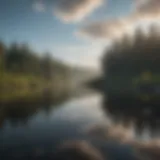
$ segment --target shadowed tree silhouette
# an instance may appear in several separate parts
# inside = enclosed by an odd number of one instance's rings
[[[5,48],[6,48],[4,44],[1,42],[0,43],[0,72],[1,74],[4,70],[4,60]]]
[[[114,42],[112,46],[105,54],[103,58],[103,68],[105,80],[104,89],[108,95],[115,95],[122,97],[124,94],[124,97],[128,98],[128,96],[133,97],[138,96],[141,92],[142,88],[147,93],[152,93],[160,95],[160,89],[158,92],[158,87],[160,84],[160,74],[159,70],[160,66],[160,37],[159,30],[158,26],[152,25],[148,33],[149,34],[145,34],[142,29],[138,28],[135,32],[135,34],[132,38],[126,35],[119,41]],[[149,85],[144,87],[143,85]]]
[[[160,115],[160,68],[160,34],[159,27],[153,24],[149,29],[148,33],[144,33],[143,29],[137,28],[133,37],[130,37],[126,35],[119,41],[115,41],[110,48],[110,49],[105,52],[102,63],[104,75],[101,81],[103,84],[100,89],[104,92],[104,110],[108,113],[115,119],[118,121],[123,120],[123,122],[129,122],[130,120],[134,120],[138,129],[143,129],[145,124],[149,126],[153,132],[157,129],[159,125]],[[97,85],[100,81],[100,80],[93,83]]]

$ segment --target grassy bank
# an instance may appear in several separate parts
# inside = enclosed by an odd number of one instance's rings
[[[45,78],[33,76],[16,74],[10,73],[2,74],[2,75],[0,79],[0,103],[5,103],[17,101],[32,101],[41,100],[45,98],[48,98],[52,96],[53,98],[57,98],[60,96],[62,96],[68,92],[69,92],[69,90],[68,86],[65,85],[60,82],[60,79],[58,82],[58,79],[46,80]]]
[[[0,42],[0,103],[5,103],[17,101],[35,101],[52,96],[54,98],[62,96],[68,93],[70,77],[70,67],[62,62],[56,59],[49,53],[45,53],[41,56],[32,49],[26,44],[20,44],[14,43],[7,47],[4,43]]]

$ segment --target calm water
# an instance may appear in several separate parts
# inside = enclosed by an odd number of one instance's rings
[[[0,119],[0,159],[19,159],[23,158],[30,159],[35,159],[36,156],[46,157],[46,156],[50,157],[55,150],[56,146],[66,140],[83,139],[89,140],[95,142],[99,145],[109,150],[110,146],[112,149],[115,153],[115,149],[120,150],[125,153],[131,155],[132,153],[131,149],[127,146],[121,146],[122,149],[118,148],[118,146],[111,143],[104,139],[102,141],[101,137],[96,138],[87,132],[95,126],[108,126],[115,122],[115,118],[113,118],[111,114],[107,112],[104,106],[104,99],[102,95],[96,94],[90,94],[90,95],[78,98],[72,98],[60,104],[56,105],[47,104],[39,105],[16,105],[8,107],[1,106]],[[146,128],[143,135],[139,137],[139,130],[135,131],[136,129],[133,131],[137,138],[143,137],[148,138],[157,137],[159,132],[157,131],[151,134],[150,129],[146,123]]]

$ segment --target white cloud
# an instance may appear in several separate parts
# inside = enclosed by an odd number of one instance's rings
[[[37,12],[45,12],[46,8],[45,4],[40,0],[36,0],[38,1],[35,1],[32,5],[33,10]]]
[[[122,30],[124,31],[125,29],[125,31],[130,29],[128,23],[127,25],[126,21],[118,19],[119,20],[113,20],[103,21],[93,22],[88,24],[84,26],[78,31],[78,35],[87,37],[91,37],[93,39],[111,39],[115,37],[117,38],[121,36],[123,34]]]
[[[102,5],[102,4],[104,0],[59,0],[56,7],[55,6],[54,14],[62,20],[62,21],[67,22],[76,22],[81,20],[90,14],[97,8]]]
[[[136,10],[139,12],[145,13],[152,12],[156,12],[157,10],[160,11],[160,1],[158,0],[136,0]]]
[[[93,39],[106,39],[111,40],[115,38],[119,38],[124,35],[124,33],[132,34],[137,26],[139,26],[139,25],[143,27],[148,26],[154,22],[158,23],[160,19],[160,0],[134,0],[135,7],[132,13],[125,17],[120,17],[119,19],[109,20],[98,21],[86,24],[78,31],[78,35],[85,37],[89,37]]]

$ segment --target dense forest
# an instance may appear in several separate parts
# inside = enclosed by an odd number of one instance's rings
[[[154,25],[152,25],[147,33],[144,32],[144,29],[140,28],[136,29],[133,37],[132,37],[128,35],[124,35],[122,39],[114,42],[108,51],[108,48],[103,58],[103,69],[107,76],[112,75],[127,75],[127,77],[130,73],[132,77],[133,76],[141,73],[145,71],[147,71],[159,73],[160,63],[160,31],[158,26]]]
[[[144,29],[140,28],[137,28],[133,36],[126,35],[125,34],[121,40],[113,42],[112,46],[108,49],[104,55],[103,60],[104,82],[104,90],[107,94],[110,99],[117,97],[122,98],[129,99],[129,97],[138,98],[142,99],[146,101],[153,99],[154,102],[157,102],[154,100],[159,100],[160,90],[159,91],[160,79],[160,39],[160,34],[159,27],[155,25],[151,25],[148,31],[144,32]]]
[[[146,94],[151,92],[155,93],[153,97],[159,100],[160,87],[159,89],[160,83],[160,29],[158,25],[151,25],[145,32],[143,28],[137,28],[132,36],[125,34],[122,38],[118,40],[114,40],[112,44],[109,48],[107,47],[102,58],[102,65],[103,75],[102,77],[91,82],[90,86],[99,90],[105,93],[109,98],[109,94],[113,98],[117,96],[124,97],[128,98],[128,96],[142,96],[142,92],[144,93],[143,96],[144,99],[148,99],[148,94],[146,97]],[[142,90],[143,87],[143,92]]]
[[[0,102],[6,102],[20,99],[24,99],[28,98],[29,99],[33,98],[40,96],[45,93],[51,91],[56,96],[63,92],[67,92],[70,81],[70,72],[71,68],[70,67],[55,59],[48,53],[42,54],[42,56],[39,54],[34,52],[28,45],[24,44],[20,44],[14,43],[9,46],[5,46],[1,41],[0,44]]]

